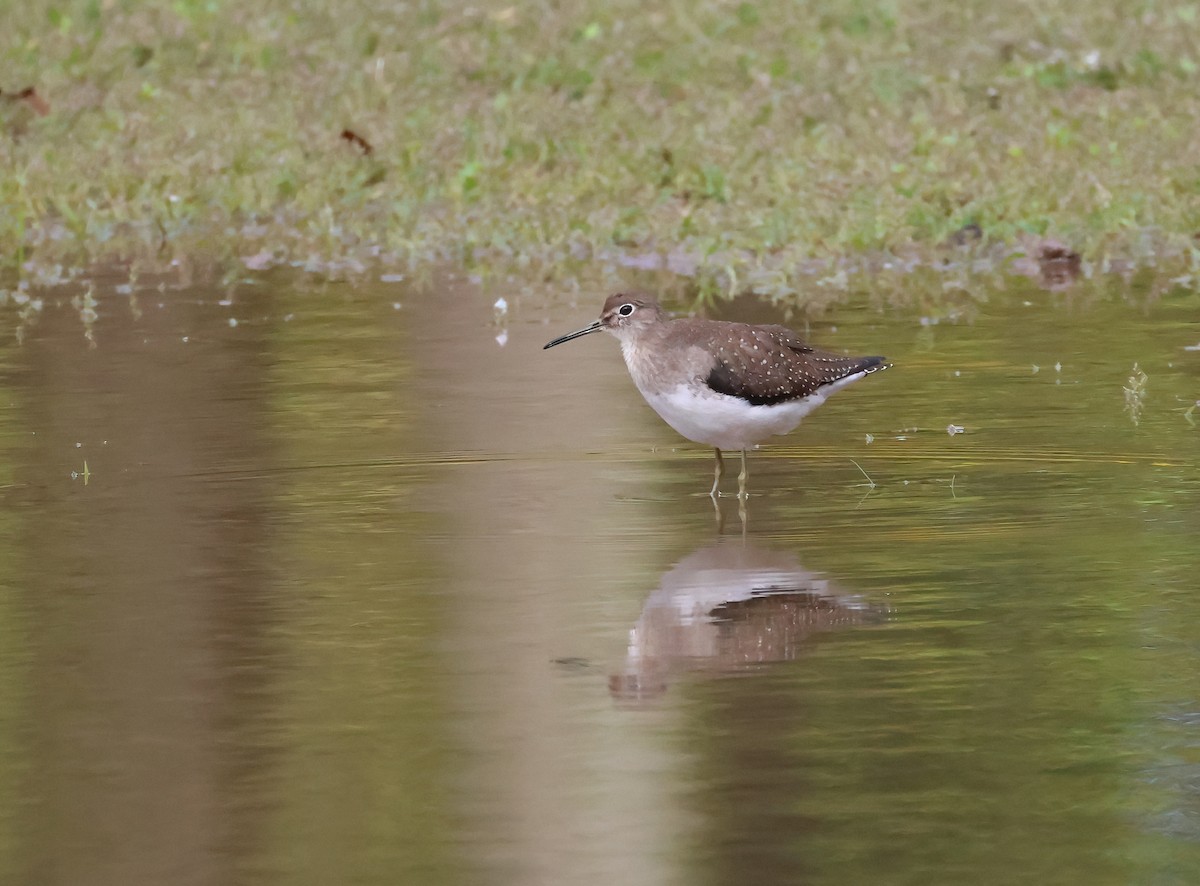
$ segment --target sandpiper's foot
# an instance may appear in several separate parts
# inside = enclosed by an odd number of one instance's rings
[[[714,448],[715,458],[714,482],[709,495],[715,500],[718,496],[719,483],[723,475],[723,459],[719,448]]]
[[[746,464],[746,452],[743,448],[741,451],[741,471],[738,478],[739,482],[739,489],[738,496],[739,500],[744,501],[748,497],[746,487],[748,475]]]

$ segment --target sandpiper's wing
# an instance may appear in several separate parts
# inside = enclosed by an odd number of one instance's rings
[[[780,325],[751,325],[721,322],[719,333],[713,337],[713,361],[705,382],[714,391],[745,400],[753,405],[771,405],[810,396],[823,387],[859,373],[868,373],[888,368],[883,356],[849,357],[813,349],[788,328]]]

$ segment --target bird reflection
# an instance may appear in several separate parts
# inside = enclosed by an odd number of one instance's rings
[[[887,611],[868,604],[862,597],[841,591],[821,575],[804,569],[793,555],[759,546],[746,540],[726,537],[689,555],[664,574],[659,588],[651,593],[635,626],[631,629],[624,670],[609,677],[611,695],[623,701],[646,701],[662,696],[672,677],[684,672],[735,673],[765,663],[792,660],[800,655],[808,638],[814,633],[882,621]]]

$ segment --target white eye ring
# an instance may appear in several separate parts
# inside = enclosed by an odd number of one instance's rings
[[[634,312],[635,308],[633,304],[626,303],[619,308],[618,312],[621,316],[626,317],[630,315]]]

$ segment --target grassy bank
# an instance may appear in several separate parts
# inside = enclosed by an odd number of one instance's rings
[[[1011,244],[1050,234],[1094,261],[1192,255],[1193,234],[1200,230],[1200,5],[1178,2],[1120,2],[1087,8],[1065,0],[889,0],[714,2],[415,3],[277,0],[32,0],[0,8],[0,271],[8,282],[116,259],[163,267],[174,259],[224,268],[291,263],[328,273],[380,266],[406,270],[448,263],[560,281],[595,259],[652,263],[651,254],[730,289],[749,287],[788,297],[804,269],[828,259],[889,253],[920,262],[942,256],[948,242]]]

